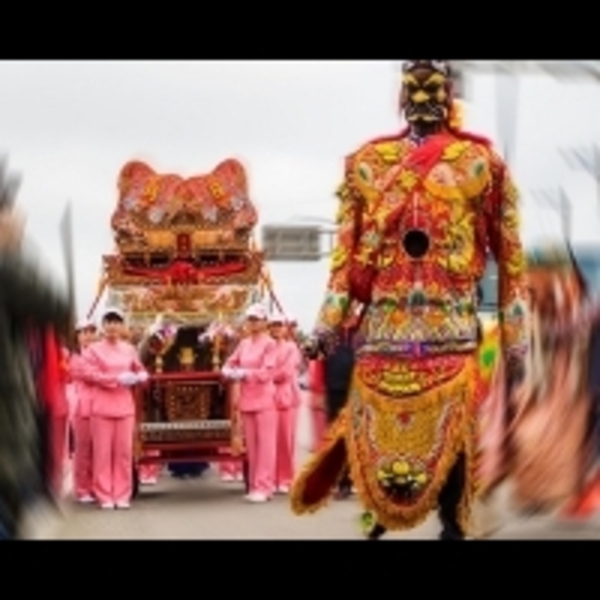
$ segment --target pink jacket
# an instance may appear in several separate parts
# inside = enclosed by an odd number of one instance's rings
[[[121,418],[135,415],[135,402],[131,388],[122,386],[118,383],[118,376],[126,371],[145,372],[136,350],[130,343],[123,341],[112,343],[106,340],[101,340],[88,347],[84,352],[85,366],[83,378],[87,383],[94,385],[91,412],[92,416],[97,416],[107,418]]]
[[[294,387],[297,387],[298,370],[297,365],[297,349],[294,343],[286,340],[276,341],[276,360],[273,380],[275,385],[275,404],[277,409],[284,410],[291,408],[295,408],[299,406],[299,395],[295,393]]]
[[[74,354],[70,356],[69,365],[69,372],[71,380],[70,387],[73,400],[73,416],[81,418],[91,418],[92,401],[94,393],[94,388],[86,380],[86,361],[81,354]]]
[[[66,386],[66,395],[68,407],[68,417],[69,423],[72,423],[76,415],[77,406],[78,400],[77,394],[74,383],[70,382]]]
[[[266,332],[255,339],[247,337],[242,340],[226,362],[224,368],[232,369],[237,368],[246,371],[246,377],[240,382],[239,395],[239,411],[244,412],[260,412],[275,409],[275,386],[273,381],[277,352],[276,343]]]

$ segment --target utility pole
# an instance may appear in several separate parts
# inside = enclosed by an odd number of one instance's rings
[[[582,172],[592,176],[596,184],[596,195],[597,209],[600,216],[600,146],[594,145],[586,148],[569,148],[561,150],[561,154],[568,165],[574,170]]]
[[[563,188],[549,190],[532,190],[532,195],[538,204],[542,205],[555,211],[559,214],[561,221],[563,235],[566,241],[570,241],[572,237],[572,204],[568,196]]]

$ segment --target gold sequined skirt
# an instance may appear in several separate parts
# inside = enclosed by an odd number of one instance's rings
[[[451,378],[425,391],[408,396],[391,396],[367,385],[368,377],[364,377],[359,363],[354,375],[348,404],[330,430],[321,448],[315,453],[297,479],[291,494],[292,509],[298,515],[316,512],[328,502],[346,467],[350,466],[351,478],[365,509],[375,514],[379,523],[389,530],[404,530],[416,527],[427,519],[431,511],[437,508],[439,494],[460,454],[466,455],[467,481],[460,506],[459,519],[466,532],[470,530],[470,515],[474,497],[476,428],[476,378],[478,374],[478,364],[475,356],[466,359],[461,369]]]

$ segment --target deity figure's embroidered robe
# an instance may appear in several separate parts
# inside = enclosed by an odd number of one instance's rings
[[[506,166],[487,141],[469,134],[445,132],[418,143],[406,135],[369,142],[347,158],[344,182],[338,193],[340,199],[338,242],[332,260],[330,279],[314,333],[321,341],[338,337],[356,299],[364,303],[365,312],[356,336],[356,360],[348,404],[329,431],[327,443],[315,454],[297,480],[292,493],[292,509],[298,514],[317,511],[326,501],[347,464],[363,506],[375,514],[382,527],[398,530],[416,527],[437,507],[439,493],[460,454],[466,457],[467,479],[459,509],[461,523],[468,528],[475,483],[479,354],[477,285],[483,276],[490,251],[498,263],[500,334],[503,357],[506,361],[523,356],[526,346],[527,301],[524,280],[524,256],[519,234],[518,195]]]

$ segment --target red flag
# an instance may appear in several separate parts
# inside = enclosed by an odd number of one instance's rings
[[[44,360],[40,370],[39,381],[40,392],[48,413],[48,456],[47,471],[50,488],[54,494],[58,496],[62,495],[65,460],[67,456],[67,422],[68,416],[67,383],[67,372],[63,349],[56,331],[48,328],[43,334]]]
[[[61,417],[67,414],[66,386],[67,380],[67,374],[62,346],[55,331],[49,328],[45,333],[44,338],[44,351],[45,359],[42,370],[41,377],[42,396],[47,405],[49,411],[52,416],[57,416]]]

